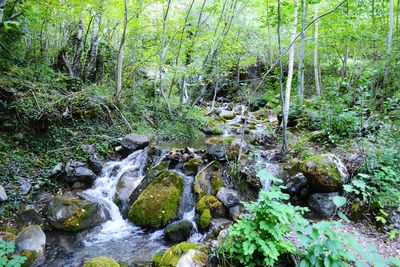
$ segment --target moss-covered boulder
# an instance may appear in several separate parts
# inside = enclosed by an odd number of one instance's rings
[[[332,192],[340,190],[345,182],[348,180],[349,174],[346,168],[340,159],[336,156],[332,154],[320,154],[312,157],[304,161],[300,166],[301,171],[307,179],[308,182],[314,192]]]
[[[40,226],[36,225],[30,225],[30,226],[23,228],[17,236],[15,242],[18,255],[19,254],[27,257],[28,264],[30,264],[44,256],[45,247],[46,241],[46,237],[43,231]]]
[[[211,218],[226,217],[227,215],[227,211],[224,206],[216,197],[211,195],[208,195],[203,197],[197,202],[196,207],[196,212],[199,214],[198,223],[201,230],[207,230],[210,224]]]
[[[154,257],[153,258],[153,264],[158,267],[176,267],[181,257],[191,250],[199,251],[200,252],[205,253],[206,249],[205,247],[199,244],[197,244],[189,242],[184,242],[174,246],[169,249],[161,256],[161,253],[156,253]]]
[[[189,238],[190,234],[193,229],[193,225],[190,221],[186,220],[184,220],[172,224],[166,227],[164,231],[164,233],[166,240],[177,243],[185,241]]]
[[[179,267],[203,267],[207,265],[207,254],[202,251],[195,250],[191,249],[193,250],[190,250],[181,257],[178,262],[176,266]]]
[[[229,120],[234,119],[236,117],[236,113],[234,111],[230,111],[224,110],[218,115],[222,118]]]
[[[185,173],[189,175],[193,175],[196,174],[200,165],[203,164],[203,160],[200,158],[195,157],[195,158],[190,159],[189,161],[185,163],[183,167],[184,167]]]
[[[139,226],[150,228],[160,228],[165,226],[178,217],[179,204],[183,193],[184,181],[175,173],[168,170],[163,170],[158,174],[150,184],[140,195],[136,201],[132,205],[128,215],[129,220]]]
[[[247,153],[248,149],[246,142],[240,140],[240,139],[229,137],[213,137],[206,140],[207,153],[215,159],[220,161],[224,161],[228,159],[234,159],[238,157],[240,149],[243,154]]]
[[[102,216],[101,208],[98,203],[90,202],[79,197],[75,196],[56,196],[50,200],[47,206],[47,218],[50,224],[55,228],[60,230],[69,231],[77,231],[94,226],[99,224],[107,219]]]
[[[193,190],[198,201],[201,198],[206,195],[212,194],[216,194],[220,188],[224,186],[222,175],[222,166],[219,162],[215,161],[210,165],[203,169],[196,175],[193,184]]]
[[[120,265],[114,260],[110,258],[106,257],[99,257],[95,258],[88,260],[85,261],[83,267],[120,267]]]

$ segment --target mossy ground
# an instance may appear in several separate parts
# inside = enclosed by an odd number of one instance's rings
[[[140,194],[139,198],[135,201],[131,207],[128,217],[135,224],[140,226],[152,228],[158,228],[166,226],[168,223],[177,218],[177,213],[179,208],[179,204],[183,191],[183,181],[178,175],[168,170],[165,170],[158,174],[154,181]]]

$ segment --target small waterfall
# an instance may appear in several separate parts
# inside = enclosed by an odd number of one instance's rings
[[[83,194],[88,200],[98,202],[106,209],[110,216],[110,220],[104,223],[101,227],[100,232],[93,235],[89,235],[86,244],[102,242],[125,237],[134,232],[141,232],[140,228],[135,226],[124,220],[117,205],[114,202],[114,198],[116,194],[117,186],[119,180],[125,173],[129,172],[131,176],[131,180],[133,189],[141,182],[144,176],[144,168],[147,162],[147,149],[136,151],[120,162],[110,162],[105,165],[99,178],[97,178],[92,188],[84,191]]]

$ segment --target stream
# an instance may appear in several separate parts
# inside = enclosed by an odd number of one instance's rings
[[[163,239],[163,229],[155,231],[149,231],[134,225],[125,218],[119,208],[114,202],[114,198],[117,192],[117,183],[124,174],[129,173],[129,180],[131,193],[138,186],[146,174],[145,169],[149,161],[148,148],[134,152],[121,161],[112,161],[105,164],[100,174],[91,188],[82,192],[82,196],[90,201],[100,203],[104,210],[109,216],[109,220],[94,228],[75,233],[70,233],[59,231],[46,232],[47,239],[46,256],[44,262],[40,262],[35,266],[69,267],[81,266],[84,260],[100,256],[110,257],[118,261],[127,263],[131,266],[151,266],[151,258],[157,251],[165,250],[171,246]],[[195,242],[201,242],[205,235],[198,232],[195,217],[195,198],[192,188],[194,176],[185,175],[180,168],[171,169],[184,180],[184,192],[180,202],[179,215],[180,220],[188,220],[195,226],[188,241]],[[250,119],[256,121],[255,116],[242,105],[237,105],[232,109],[239,115],[221,124],[224,137],[238,137],[243,120]],[[162,155],[168,154],[168,149],[191,147],[204,150],[206,138],[190,142],[185,143],[173,142],[160,142],[157,146],[166,149]],[[266,156],[260,156],[262,148],[258,147],[252,147],[252,152],[256,155],[259,168],[266,168],[273,173],[275,164]],[[250,132],[256,134],[265,131],[264,122],[257,122]],[[217,113],[231,111],[226,103],[218,108]],[[271,183],[267,180],[261,181],[263,189],[268,189]],[[163,155],[153,161],[152,166],[156,165],[163,160]],[[246,133],[245,137],[246,140],[250,134]]]

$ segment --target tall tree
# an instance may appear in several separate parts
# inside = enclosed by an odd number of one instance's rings
[[[86,70],[85,77],[88,80],[94,80],[94,79],[96,75],[96,66],[99,47],[100,40],[100,36],[99,34],[101,22],[102,15],[101,11],[98,11],[97,11],[94,16],[92,35],[92,40],[86,66]],[[101,10],[102,4],[102,0],[100,3],[100,10]]]
[[[315,31],[314,40],[315,45],[314,50],[314,73],[316,90],[317,96],[320,97],[321,95],[321,85],[319,71],[319,26],[319,22],[320,21],[316,20],[314,26]],[[319,7],[318,3],[315,7],[315,16],[318,17],[319,13]]]
[[[116,80],[115,97],[117,102],[119,101],[122,87],[122,74],[124,47],[126,36],[127,27],[128,21],[128,7],[127,0],[124,0],[124,16],[123,31],[120,42],[119,48],[117,65],[116,72]]]
[[[301,43],[299,51],[298,81],[298,89],[297,94],[300,101],[302,102],[304,95],[304,72],[305,74],[304,65],[305,50],[306,24],[308,5],[308,0],[302,0],[302,22]]]
[[[385,65],[384,78],[384,82],[383,80],[384,86],[387,82],[387,80],[389,76],[389,67],[391,54],[392,48],[393,31],[394,15],[394,0],[390,0],[389,20],[389,27],[387,39],[387,56]]]

